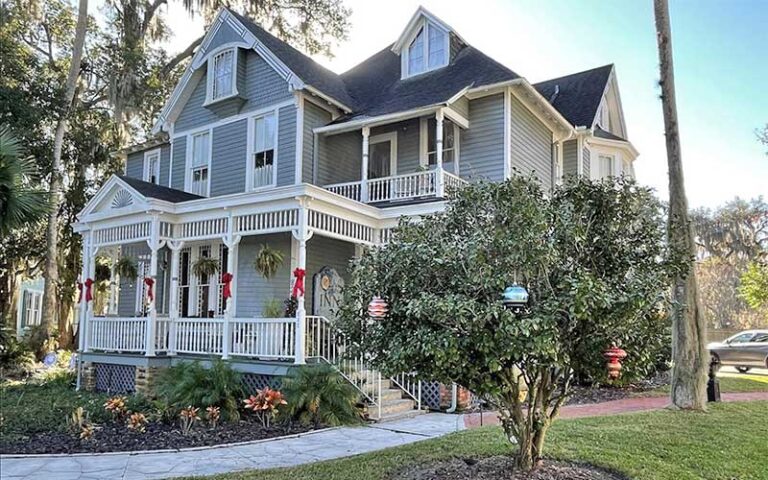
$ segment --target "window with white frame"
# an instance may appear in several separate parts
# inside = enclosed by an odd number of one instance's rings
[[[615,156],[609,155],[599,154],[600,178],[606,178],[610,177],[615,176],[614,157]]]
[[[404,54],[407,57],[403,63],[404,67],[407,69],[404,73],[403,77],[407,77],[420,74],[424,72],[442,67],[448,64],[449,50],[449,37],[448,33],[439,27],[429,22],[425,22],[411,42]]]
[[[29,290],[24,290],[23,292],[21,316],[21,327],[26,328],[40,324],[41,318],[42,292]]]
[[[202,132],[192,136],[191,155],[189,178],[190,178],[190,186],[189,191],[194,194],[202,196],[209,196],[209,190],[210,149],[210,132]]]
[[[459,140],[459,127],[448,119],[444,119],[443,124],[443,143],[442,147],[443,155],[443,163],[451,163],[456,159]],[[436,127],[437,123],[435,118],[430,118],[426,120],[426,135],[427,139],[426,144],[427,151],[426,152],[427,165],[436,165],[436,144]]]
[[[253,128],[252,160],[252,188],[260,188],[274,185],[275,181],[275,153],[277,141],[277,122],[275,113],[271,112],[262,116],[255,118]]]
[[[208,101],[210,102],[231,96],[235,94],[236,66],[236,48],[231,48],[220,52],[214,55],[209,61],[208,78]]]
[[[161,151],[157,149],[144,154],[143,180],[150,183],[156,184],[160,184],[160,157]]]

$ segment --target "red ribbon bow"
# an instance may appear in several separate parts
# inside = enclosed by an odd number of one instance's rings
[[[155,280],[150,277],[144,277],[144,282],[147,286],[148,287],[147,291],[147,295],[150,302],[154,302],[154,298],[153,289],[154,281]]]
[[[231,288],[231,283],[233,279],[233,275],[227,271],[226,273],[222,274],[221,280],[224,285],[223,288],[223,299],[227,299],[232,297]]]
[[[77,302],[79,305],[82,301],[82,292],[83,286],[82,282],[77,281],[79,282],[76,283],[78,291],[78,297]]]
[[[301,294],[303,296],[305,292],[304,283],[305,274],[305,270],[301,268],[296,268],[293,273],[296,280],[293,287],[292,296],[298,298]]]
[[[86,288],[85,299],[86,303],[91,301],[93,299],[92,295],[92,291],[91,288],[94,283],[93,279],[87,278],[84,283],[84,284]]]

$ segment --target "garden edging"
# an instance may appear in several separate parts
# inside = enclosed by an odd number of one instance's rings
[[[338,426],[318,429],[306,432],[250,441],[203,446],[174,449],[141,450],[127,451],[101,452],[91,452],[48,454],[0,454],[0,460],[7,459],[21,459],[26,458],[41,459],[46,458],[96,456],[125,455],[145,455],[152,454],[175,453],[210,450],[251,445],[308,436],[341,428],[343,428]]]

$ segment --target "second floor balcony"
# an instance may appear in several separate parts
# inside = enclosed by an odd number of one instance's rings
[[[324,188],[332,192],[350,199],[366,203],[376,204],[380,203],[431,199],[432,198],[443,198],[448,191],[459,187],[466,182],[457,176],[444,170],[440,169],[363,180],[325,185]]]

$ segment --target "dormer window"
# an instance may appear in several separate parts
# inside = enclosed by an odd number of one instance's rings
[[[403,68],[403,78],[409,77],[440,68],[448,64],[449,42],[449,37],[448,33],[440,27],[428,21],[424,21],[421,27],[408,45],[408,48],[402,52],[403,60],[402,64]]]
[[[219,52],[211,56],[208,62],[208,68],[207,103],[209,103],[228,98],[237,94],[235,82],[236,82],[237,61],[236,48],[230,48]]]

